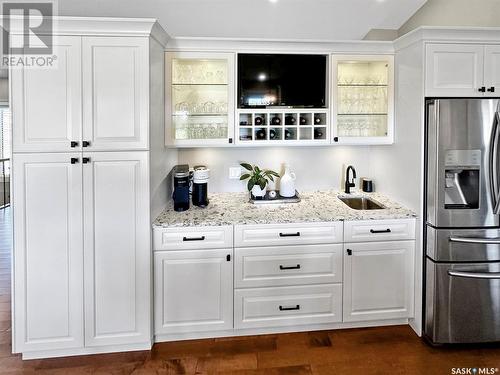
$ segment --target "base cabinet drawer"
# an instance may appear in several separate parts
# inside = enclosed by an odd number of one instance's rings
[[[415,219],[409,219],[385,220],[348,221],[344,223],[344,242],[364,242],[383,241],[406,240],[411,240],[415,239]]]
[[[323,223],[280,224],[248,225],[235,225],[234,230],[235,237],[234,242],[235,247],[275,246],[303,244],[306,245],[315,244],[342,243],[343,239],[343,222],[329,222]]]
[[[232,249],[219,249],[217,250],[183,251],[174,251],[156,252],[154,257],[155,277],[155,299],[154,303],[155,321],[155,334],[165,334],[225,330],[233,328],[233,280]]]
[[[178,227],[164,228],[158,227],[153,229],[153,248],[155,251],[170,250],[187,250],[232,248],[233,246],[233,225],[225,226],[195,227]]]
[[[303,324],[334,323],[342,321],[342,284],[326,284],[325,285],[303,286],[250,289],[235,289],[234,324],[236,329],[293,326]]]
[[[389,319],[408,318],[413,316],[414,286],[414,241],[392,241],[390,242],[359,243],[345,244],[344,265],[343,322],[353,322]]]
[[[235,288],[284,286],[315,284],[342,283],[342,254],[343,248],[342,244],[330,244],[328,245],[304,245],[251,248],[235,248]]]

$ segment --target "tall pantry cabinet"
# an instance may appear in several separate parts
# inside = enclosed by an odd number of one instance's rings
[[[155,83],[164,81],[163,50],[168,37],[154,20],[144,19],[120,20],[64,17],[59,19],[54,49],[58,65],[51,69],[11,69],[11,98],[13,117],[13,194],[14,238],[13,351],[23,353],[24,358],[31,358],[130,350],[149,349],[151,345],[151,221],[159,203],[166,203],[167,150],[156,139],[164,140],[163,127],[163,86]]]

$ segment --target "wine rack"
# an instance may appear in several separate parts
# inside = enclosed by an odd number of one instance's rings
[[[328,109],[241,109],[237,111],[237,143],[241,145],[290,144],[308,144],[329,143],[329,129],[330,125]]]

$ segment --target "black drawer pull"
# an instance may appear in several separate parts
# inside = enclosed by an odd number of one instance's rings
[[[280,270],[286,270],[299,269],[301,268],[300,264],[295,265],[297,266],[285,266],[281,265],[279,266]]]
[[[300,236],[300,232],[295,232],[297,233],[279,233],[279,236],[282,237],[296,237]]]
[[[295,307],[284,307],[280,305],[279,308],[280,311],[287,311],[300,310],[300,305],[296,305]]]
[[[370,233],[374,234],[379,233],[391,233],[391,229],[387,228],[389,229],[381,230],[376,230],[370,229]]]
[[[205,240],[205,236],[200,236],[202,237],[193,237],[189,238],[187,237],[183,237],[183,241],[201,241]]]

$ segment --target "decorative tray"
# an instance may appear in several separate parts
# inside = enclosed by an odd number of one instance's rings
[[[249,202],[253,204],[276,204],[297,203],[301,201],[301,200],[297,191],[293,197],[283,197],[279,195],[279,190],[276,190],[276,195],[274,198],[270,196],[270,192],[268,191],[264,197],[253,197],[251,193],[250,196]]]

